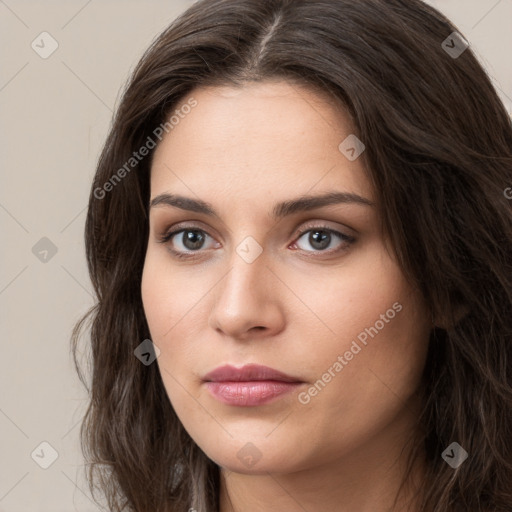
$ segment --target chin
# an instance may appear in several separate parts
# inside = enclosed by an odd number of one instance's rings
[[[246,442],[241,447],[239,443],[234,443],[234,447],[224,445],[224,449],[220,454],[217,450],[211,451],[203,449],[204,453],[214,462],[219,466],[230,471],[242,474],[253,475],[262,475],[270,473],[282,473],[292,472],[298,469],[290,459],[297,451],[292,449],[289,454],[284,451],[280,451],[269,443],[259,449],[256,445],[250,442]]]

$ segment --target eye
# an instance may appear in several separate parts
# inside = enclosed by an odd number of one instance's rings
[[[342,251],[347,250],[350,245],[355,242],[355,238],[335,230],[326,226],[315,226],[315,227],[304,230],[299,233],[299,237],[296,242],[293,243],[293,246],[299,246],[299,249],[309,252],[318,252],[330,254]],[[308,245],[314,249],[309,250],[300,246],[299,242],[303,237]],[[334,244],[334,248],[328,249]]]
[[[185,258],[190,257],[190,253],[198,252],[202,249],[206,239],[209,238],[213,239],[203,230],[196,228],[183,228],[178,230],[172,231],[165,234],[160,238],[160,242],[169,245],[169,250],[175,255],[180,258]]]
[[[298,247],[301,250],[308,253],[315,253],[332,254],[348,250],[349,246],[355,242],[356,238],[340,232],[326,226],[307,226],[307,229],[303,229],[298,235],[295,242],[289,247],[294,248]],[[194,226],[192,227],[184,227],[165,233],[159,237],[159,243],[167,244],[170,252],[178,258],[192,258],[199,254],[203,250],[208,239],[215,240],[203,230]],[[303,237],[313,250],[301,247],[304,242],[298,243]],[[216,243],[212,244],[212,249],[221,244]],[[309,235],[306,239],[305,235]]]

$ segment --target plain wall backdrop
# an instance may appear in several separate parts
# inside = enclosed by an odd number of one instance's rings
[[[108,131],[121,89],[144,50],[163,29],[193,2],[185,0],[117,1],[82,0],[37,2],[25,0],[0,0],[0,102],[1,152],[0,224],[2,232],[0,278],[0,318],[2,329],[0,367],[0,512],[23,512],[98,511],[91,501],[83,475],[83,461],[79,445],[79,426],[87,404],[85,392],[75,373],[70,354],[70,333],[75,322],[93,304],[92,289],[87,273],[83,235],[88,197],[97,159]],[[488,72],[510,114],[512,110],[512,0],[430,0],[431,4],[448,16],[463,34]]]

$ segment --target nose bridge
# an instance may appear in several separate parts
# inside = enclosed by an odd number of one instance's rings
[[[214,295],[215,301],[212,312],[212,326],[233,337],[240,337],[246,331],[254,327],[272,327],[280,316],[275,295],[275,290],[270,281],[276,278],[267,267],[268,261],[262,246],[253,237],[246,237],[243,241],[233,248],[229,261],[229,270],[219,284],[217,291]]]
[[[265,282],[268,278],[269,271],[266,267],[267,263],[267,259],[262,246],[257,241],[251,237],[247,237],[241,243],[234,247],[229,262],[230,269],[221,288],[221,299],[240,305],[242,301],[246,304],[251,304],[256,307],[258,301],[262,298],[261,294],[265,294]],[[234,305],[230,303],[230,308]]]

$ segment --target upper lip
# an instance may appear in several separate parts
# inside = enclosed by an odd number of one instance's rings
[[[301,380],[269,367],[256,364],[249,364],[239,368],[237,368],[231,365],[226,365],[219,367],[208,373],[204,377],[205,381],[219,382],[228,381],[259,381],[268,380],[288,382],[301,382]]]

